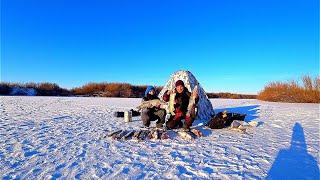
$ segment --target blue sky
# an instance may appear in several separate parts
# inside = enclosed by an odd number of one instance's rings
[[[186,0],[182,1],[150,0],[141,1],[105,0],[75,1],[71,0],[1,0],[1,81],[20,82],[54,82],[65,88],[70,88],[82,85],[88,82],[127,82],[133,84],[140,84],[163,85],[172,73],[178,70],[183,69],[191,71],[197,78],[206,91],[218,92],[257,93],[270,81],[296,79],[302,75],[307,74],[314,76],[319,75],[319,2],[315,0],[254,0],[196,1]]]

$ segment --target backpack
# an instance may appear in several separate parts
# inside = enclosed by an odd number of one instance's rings
[[[114,112],[114,116],[117,117],[124,117],[124,112],[122,111],[116,111],[118,112]],[[139,116],[140,116],[141,113],[132,109],[130,110],[132,113],[132,117]]]
[[[230,126],[233,121],[235,120],[244,121],[246,115],[245,114],[233,113],[227,113],[226,111],[224,112],[220,112],[216,114],[213,118],[212,117],[206,125],[212,129],[222,129],[222,128]]]
[[[215,116],[211,118],[207,124],[208,127],[212,129],[221,129],[225,127],[226,120],[227,119],[223,118],[223,114],[224,113],[220,112],[219,113],[215,115]]]

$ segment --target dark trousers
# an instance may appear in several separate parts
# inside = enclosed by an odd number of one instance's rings
[[[157,120],[156,124],[158,125],[156,126],[163,125],[165,123],[165,119],[166,111],[163,109],[156,110],[152,109],[143,109],[141,113],[141,118],[143,122],[144,125],[148,127],[150,126],[150,122],[153,121]]]
[[[171,117],[167,122],[166,125],[169,129],[174,129],[183,127],[183,125],[182,120],[185,119],[185,127],[189,128],[192,124],[194,120],[194,116],[193,115],[189,116],[188,115],[187,117],[185,112],[181,112],[181,111],[177,109],[175,110],[176,114],[176,115]]]

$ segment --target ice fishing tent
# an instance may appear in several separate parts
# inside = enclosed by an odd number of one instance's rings
[[[192,92],[192,91],[197,84],[198,88],[198,93],[199,97],[198,108],[198,113],[196,119],[197,120],[206,120],[206,121],[210,119],[213,114],[214,116],[214,111],[212,105],[207,96],[204,90],[199,83],[195,77],[191,72],[187,71],[180,70],[171,75],[170,79],[167,82],[159,94],[159,98],[162,99],[163,95],[167,90],[171,90],[175,88],[175,82],[178,80],[182,80],[189,91]]]

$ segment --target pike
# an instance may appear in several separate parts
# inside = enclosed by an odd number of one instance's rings
[[[171,94],[169,98],[168,111],[170,114],[174,116],[175,114],[174,110],[175,110],[174,106],[175,102],[175,99],[176,93],[172,93],[174,94]]]
[[[123,130],[118,130],[116,131],[115,131],[108,135],[108,137],[111,137],[121,132]]]
[[[160,139],[162,140],[169,139],[170,138],[167,132],[163,131],[161,132],[159,132]]]
[[[150,139],[154,139],[154,132],[156,132],[158,130],[154,129],[150,131],[148,135],[149,140]]]
[[[150,108],[163,105],[166,105],[167,103],[158,99],[153,99],[155,100],[143,101],[139,106],[135,107],[139,110],[143,109]]]
[[[160,138],[160,134],[159,130],[155,130],[153,133],[153,138],[155,139],[159,139]]]
[[[119,140],[129,132],[127,130],[123,130],[121,133],[118,134],[113,138]]]
[[[154,140],[160,139],[160,130],[158,129],[153,129],[155,130],[151,130],[149,134],[149,139],[156,139]]]
[[[132,136],[134,135],[135,131],[133,130],[129,131],[128,133],[122,137],[123,140],[127,140],[128,139]]]
[[[137,140],[140,135],[142,131],[143,130],[139,130],[135,132],[133,136],[134,137],[132,138]]]
[[[195,109],[196,104],[195,100],[196,100],[194,96],[193,95],[193,94],[198,93],[198,86],[196,85],[193,90],[192,93],[191,98],[190,96],[189,103],[187,108],[187,112],[186,114],[190,116],[193,115],[195,115],[196,114]]]
[[[150,131],[148,130],[144,130],[139,134],[138,139],[141,140],[145,140],[147,138]]]
[[[182,139],[187,140],[192,140],[196,137],[195,136],[193,133],[184,131],[178,131],[177,133]]]
[[[203,134],[200,130],[196,129],[191,129],[191,131],[190,129],[191,133],[195,134],[197,137],[202,137],[203,135]]]

